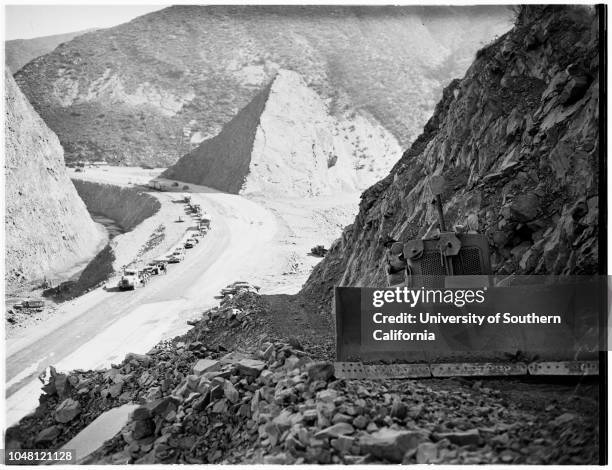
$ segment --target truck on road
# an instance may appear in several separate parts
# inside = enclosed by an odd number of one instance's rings
[[[125,269],[118,283],[118,288],[121,290],[134,290],[140,281],[139,274],[137,270],[133,269]]]

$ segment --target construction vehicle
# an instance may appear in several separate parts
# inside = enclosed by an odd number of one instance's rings
[[[442,196],[445,192],[445,183],[442,177],[430,177],[430,187],[438,220],[438,229],[424,238],[395,242],[390,245],[384,265],[387,276],[387,286],[395,289],[452,291],[474,289],[486,290],[486,300],[480,308],[477,304],[459,306],[442,304],[438,302],[418,304],[417,308],[466,315],[477,313],[492,316],[500,312],[525,313],[539,309],[543,312],[565,312],[564,329],[553,330],[549,327],[503,327],[489,322],[479,326],[461,324],[427,327],[437,331],[436,341],[398,341],[382,343],[373,340],[369,329],[373,323],[371,312],[363,307],[361,289],[336,287],[335,313],[336,317],[336,378],[479,376],[484,375],[595,375],[599,374],[598,350],[603,350],[598,314],[602,304],[597,304],[606,286],[592,277],[588,278],[541,276],[494,276],[491,267],[488,239],[482,234],[465,232],[460,226],[449,232],[443,213]],[[416,326],[402,325],[405,330],[418,330]]]
[[[387,262],[398,264],[403,259],[405,263],[405,284],[410,287],[434,287],[441,288],[454,281],[447,276],[486,276],[479,278],[471,278],[484,281],[485,277],[491,274],[491,269],[488,240],[484,235],[475,233],[463,233],[457,230],[453,231],[447,231],[441,197],[445,190],[445,182],[442,176],[431,176],[430,181],[430,188],[434,199],[432,203],[436,208],[439,232],[427,238],[410,240],[403,243],[399,242],[392,246],[390,252],[398,255],[397,260],[393,257]],[[390,284],[391,269],[387,266],[388,286],[397,285],[397,277],[394,284]],[[397,254],[398,246],[402,248],[401,252]]]
[[[247,282],[243,281],[237,281],[228,285],[220,291],[220,296],[223,297],[229,295],[234,295],[242,291],[258,292],[260,288],[259,286],[255,286]]]
[[[321,245],[317,245],[311,249],[311,254],[314,256],[320,257],[324,257],[326,254],[328,250],[323,247],[325,246]]]
[[[14,305],[13,308],[18,309],[31,309],[40,312],[44,309],[45,303],[44,301],[40,300],[26,300]]]
[[[141,281],[140,280],[139,271],[135,269],[125,269],[118,283],[118,288],[121,290],[134,290]]]

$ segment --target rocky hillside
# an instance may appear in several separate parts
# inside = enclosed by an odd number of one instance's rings
[[[385,174],[400,156],[400,148],[395,138],[372,118],[353,115],[338,119],[330,115],[328,107],[314,90],[308,87],[300,75],[293,71],[280,70],[275,78],[213,138],[206,140],[165,172],[163,176],[188,182],[200,184],[235,193],[273,195],[314,196],[342,191],[363,190]]]
[[[77,36],[83,34],[88,31],[80,31],[78,32],[47,36],[30,39],[20,39],[10,40],[5,42],[5,63],[13,73],[18,71],[26,64],[32,60],[53,51],[59,44],[70,41]]]
[[[319,95],[328,101],[333,114],[367,111],[405,145],[412,141],[432,110],[441,90],[451,79],[464,73],[476,50],[510,28],[507,7],[421,7],[175,6],[140,17],[117,27],[84,34],[31,62],[16,74],[16,79],[36,109],[60,138],[68,160],[86,158],[131,164],[143,163],[169,165],[219,131],[264,88],[281,68],[298,72]]]
[[[105,239],[104,231],[94,223],[65,171],[62,148],[57,137],[36,113],[26,99],[11,76],[5,72],[6,90],[5,99],[6,119],[5,124],[6,150],[5,165],[5,194],[6,278],[8,285],[49,276],[93,256]]]
[[[404,154],[388,176],[363,193],[358,215],[314,271],[305,287],[305,293],[325,302],[333,295],[333,285],[384,285],[383,259],[385,242],[423,236],[436,222],[428,181],[431,175],[443,174],[449,183],[444,206],[450,228],[457,224],[487,235],[491,248],[493,269],[498,273],[596,273],[598,260],[598,213],[599,104],[598,21],[595,10],[585,7],[537,7],[521,8],[514,29],[481,51],[463,79],[454,81],[444,90],[443,97],[419,138]]]

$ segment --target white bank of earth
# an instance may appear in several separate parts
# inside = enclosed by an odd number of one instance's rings
[[[117,292],[100,288],[59,306],[56,315],[39,326],[20,331],[7,341],[7,425],[13,424],[36,407],[41,385],[36,376],[51,364],[59,370],[93,369],[119,362],[129,352],[144,353],[161,340],[173,337],[189,328],[186,321],[217,302],[214,296],[228,283],[239,280],[246,280],[261,286],[262,293],[293,293],[298,291],[312,268],[319,260],[308,255],[310,247],[316,243],[329,244],[340,232],[341,225],[351,219],[357,206],[358,194],[349,194],[339,197],[288,200],[274,203],[221,192],[200,186],[190,185],[189,191],[163,192],[150,192],[161,204],[160,210],[130,231],[113,239],[118,259],[115,264],[127,264],[137,253],[161,224],[165,225],[165,236],[161,243],[146,254],[145,262],[166,252],[182,239],[191,219],[184,212],[184,204],[175,202],[189,192],[193,202],[200,204],[212,220],[212,229],[195,248],[188,250],[185,260],[169,267],[167,275],[155,276],[145,287],[126,292]],[[88,181],[128,187],[149,182],[160,170],[111,167],[103,169],[88,169],[77,176]],[[159,179],[169,190],[172,182]],[[183,223],[175,222],[180,216],[187,221]]]
[[[37,282],[43,279],[60,277],[94,256],[105,244],[107,238],[102,227],[93,221],[70,181],[64,163],[63,151],[58,138],[47,126],[20,91],[11,74],[5,71],[5,179],[5,234],[6,238],[5,259],[6,272],[5,282],[9,291],[20,288],[26,283]]]
[[[317,197],[363,190],[385,176],[401,155],[401,149],[396,139],[371,116],[354,113],[336,116],[332,114],[329,103],[322,99],[295,71],[279,70],[275,78],[214,137],[204,141],[165,172],[164,176],[187,182],[206,185],[225,191],[268,198]]]

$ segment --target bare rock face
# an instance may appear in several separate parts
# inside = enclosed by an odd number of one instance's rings
[[[5,161],[6,197],[5,229],[6,233],[6,279],[9,284],[50,276],[94,255],[105,239],[105,233],[94,223],[77,193],[65,170],[62,148],[56,135],[50,131],[28,102],[10,75],[5,72],[6,88],[5,102],[6,106],[6,157]]]
[[[588,274],[597,272],[598,256],[599,69],[598,54],[598,19],[594,9],[583,7],[526,7],[521,10],[514,29],[481,51],[463,79],[452,82],[445,90],[422,134],[404,154],[389,175],[363,193],[359,214],[313,272],[305,287],[305,293],[326,303],[333,294],[333,286],[384,285],[383,263],[384,243],[389,240],[406,240],[423,236],[437,222],[428,183],[432,175],[442,174],[450,184],[444,197],[447,226],[461,225],[488,236],[494,272],[501,273]]]
[[[184,157],[166,172],[164,176],[235,193],[275,196],[312,196],[364,189],[386,173],[400,156],[400,148],[395,138],[371,117],[360,114],[338,118],[331,116],[327,105],[313,89],[309,88],[298,73],[281,69],[274,80],[228,123],[218,135],[201,143],[198,148]]]

